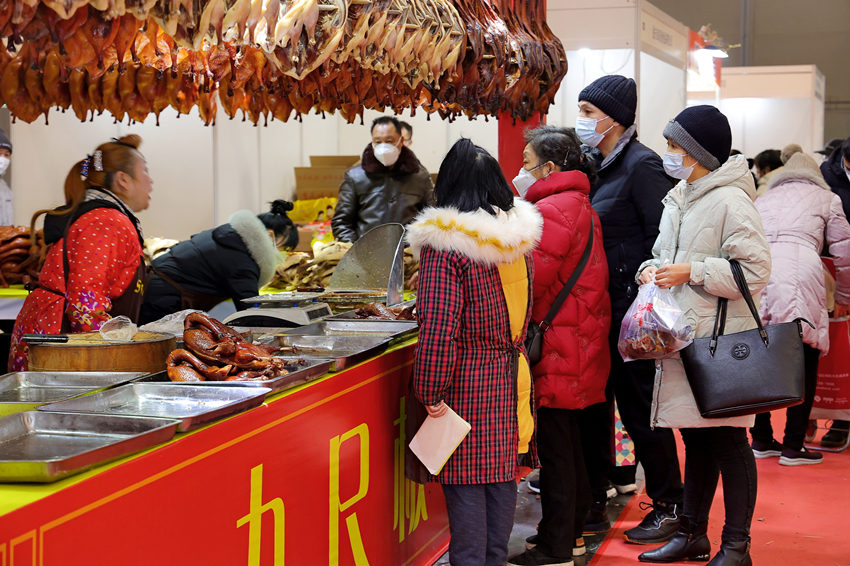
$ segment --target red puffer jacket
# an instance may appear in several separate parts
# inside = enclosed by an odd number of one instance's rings
[[[542,358],[532,369],[537,406],[567,409],[580,409],[606,400],[604,391],[610,367],[608,339],[611,311],[608,289],[608,266],[603,247],[601,223],[589,200],[590,185],[587,176],[579,171],[566,171],[551,174],[533,184],[525,198],[534,203],[545,220],[540,245],[533,252],[534,268],[532,321],[539,322],[545,317],[555,299],[577,266],[588,240],[592,216],[594,227],[594,241],[589,259],[579,279],[544,335]]]

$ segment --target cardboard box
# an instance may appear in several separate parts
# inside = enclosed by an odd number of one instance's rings
[[[330,166],[333,167],[337,166],[350,167],[357,163],[360,159],[360,155],[345,155],[315,156],[310,155],[310,160],[311,166],[318,167]]]
[[[344,178],[345,172],[350,168],[347,166],[325,166],[317,167],[295,167],[296,191],[296,195],[298,199],[312,199],[326,197],[336,197],[340,186]]]
[[[311,242],[316,229],[308,226],[298,226],[299,241],[298,245],[294,249],[294,251],[303,252],[309,252],[312,250],[311,246]]]

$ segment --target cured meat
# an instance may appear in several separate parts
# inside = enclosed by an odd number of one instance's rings
[[[151,112],[157,117],[169,104],[181,115],[197,107],[205,124],[214,123],[219,102],[230,119],[240,114],[255,124],[271,119],[288,120],[291,115],[340,111],[346,120],[353,121],[367,109],[400,111],[417,106],[450,120],[461,114],[497,116],[506,112],[519,119],[546,112],[567,69],[563,46],[547,27],[542,3],[523,0],[41,0],[0,0],[0,35],[6,37],[7,50],[0,49],[0,96],[15,117],[30,122],[54,107],[71,108],[82,121],[95,112],[109,111],[115,118],[141,122]]]

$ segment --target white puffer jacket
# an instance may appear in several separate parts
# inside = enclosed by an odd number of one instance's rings
[[[650,264],[659,267],[666,263],[691,263],[691,282],[671,288],[675,297],[697,337],[711,336],[715,319],[718,297],[729,298],[725,333],[732,333],[755,328],[757,325],[735,283],[728,260],[736,259],[740,264],[757,305],[760,291],[768,282],[771,266],[770,253],[759,214],[753,202],[756,194],[754,183],[745,158],[741,155],[732,157],[718,169],[692,183],[680,182],[665,196],[659,236],[653,248],[653,259],[643,263],[639,271]],[[754,421],[754,416],[708,419],[701,418],[680,359],[676,357],[657,363],[651,420],[651,425],[672,428],[690,428],[724,426],[750,427]]]

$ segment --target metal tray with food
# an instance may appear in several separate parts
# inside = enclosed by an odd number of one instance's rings
[[[277,334],[272,337],[282,349],[286,355],[301,356],[307,359],[316,358],[333,359],[329,371],[340,371],[384,352],[390,344],[390,340],[386,337],[376,336],[326,336],[292,335]]]
[[[48,411],[151,416],[179,419],[178,431],[183,432],[223,417],[231,415],[260,405],[271,390],[267,387],[199,387],[181,384],[147,383],[132,383],[120,387],[79,398],[40,406],[39,410]]]
[[[41,405],[77,397],[127,383],[146,374],[146,372],[96,372],[23,371],[10,373],[0,376],[0,417],[18,412],[34,410]]]
[[[166,383],[180,385],[214,387],[267,387],[273,392],[285,390],[314,380],[329,371],[333,361],[329,359],[309,358],[296,358],[284,357],[287,363],[286,368],[289,373],[273,378],[265,380],[219,381],[171,382],[166,371],[155,373],[141,379],[138,382],[145,382]]]
[[[355,320],[367,322],[408,323],[416,321],[415,316],[416,299],[412,299],[407,301],[388,307],[380,303],[372,303],[339,313],[325,318],[325,320]]]
[[[52,412],[28,411],[0,418],[0,482],[52,482],[87,469],[167,441],[173,437],[179,423],[177,419],[115,415],[100,415]]]
[[[327,320],[291,329],[287,329],[280,333],[284,335],[329,336],[344,336],[355,337],[376,336],[386,337],[392,344],[406,339],[418,333],[418,323],[414,321],[394,321],[366,321],[349,319],[347,320]]]

